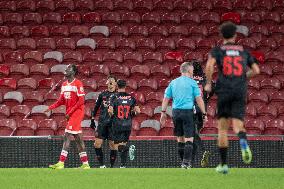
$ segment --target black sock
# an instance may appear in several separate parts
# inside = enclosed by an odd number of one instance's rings
[[[193,147],[193,143],[189,141],[185,143],[184,152],[183,164],[188,165],[191,163],[192,155]]]
[[[185,143],[178,142],[178,152],[181,159],[182,160],[183,160],[184,154],[184,149]]]
[[[228,148],[226,147],[221,147],[223,148],[219,147],[219,151],[221,159],[221,163],[222,165],[227,164],[227,152]]]
[[[196,142],[193,142],[192,156],[191,162],[193,163],[195,159],[196,153],[197,155],[197,150],[198,146]]]
[[[237,134],[239,138],[239,139],[243,139],[247,140],[246,132],[241,131]]]
[[[112,169],[116,160],[117,154],[117,150],[111,150],[110,153],[110,163]]]
[[[120,145],[118,148],[119,153],[120,151],[121,163],[121,167],[125,167],[126,165],[127,158],[127,154],[129,149],[128,147],[124,145]]]
[[[102,148],[95,148],[96,157],[99,162],[100,166],[103,166],[104,164],[104,160]]]

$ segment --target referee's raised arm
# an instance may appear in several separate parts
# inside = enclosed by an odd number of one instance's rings
[[[193,140],[195,129],[193,118],[193,110],[195,99],[201,111],[204,115],[206,117],[205,105],[200,93],[200,90],[196,82],[193,78],[193,62],[184,62],[180,67],[181,76],[171,81],[168,87],[166,88],[162,105],[162,111],[160,121],[162,125],[165,125],[166,119],[166,110],[171,98],[173,101],[172,107],[173,109],[173,117],[172,117],[174,124],[174,133],[177,137],[178,147],[179,154],[182,160],[182,168],[187,168],[191,167],[191,160],[193,145]]]

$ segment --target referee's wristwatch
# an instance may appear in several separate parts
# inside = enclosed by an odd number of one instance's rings
[[[203,120],[207,115],[207,113],[203,113],[202,116]]]

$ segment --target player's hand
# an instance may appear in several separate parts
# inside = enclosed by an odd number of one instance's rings
[[[65,117],[67,121],[71,118],[69,117],[71,116],[67,115]]]
[[[91,122],[90,127],[95,130],[96,128],[97,127],[94,119],[91,119]]]
[[[212,88],[212,87],[211,83],[206,83],[205,87],[204,85],[204,90],[209,93],[211,92]]]
[[[162,112],[161,115],[160,120],[161,126],[164,126],[166,121],[167,117],[166,113]]]

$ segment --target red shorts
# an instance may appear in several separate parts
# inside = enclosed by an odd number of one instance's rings
[[[84,111],[78,110],[76,111],[71,115],[66,127],[65,132],[73,134],[77,134],[82,133],[81,127],[81,123],[84,117]]]

